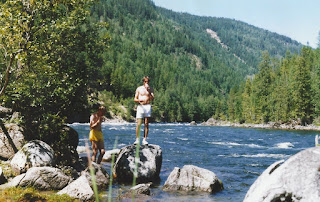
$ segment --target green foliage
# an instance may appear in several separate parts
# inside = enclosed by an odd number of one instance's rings
[[[66,135],[62,133],[62,128],[67,119],[71,119],[83,111],[87,102],[87,85],[96,85],[96,73],[100,71],[103,59],[102,55],[109,39],[106,29],[107,25],[105,22],[90,22],[90,7],[94,4],[93,0],[76,1],[7,1],[1,6],[0,17],[1,30],[0,45],[4,52],[4,63],[7,60],[5,56],[18,52],[15,57],[15,62],[12,67],[11,79],[3,101],[6,106],[12,107],[15,111],[19,111],[23,117],[24,136],[27,140],[40,139],[50,144],[60,144]]]
[[[224,119],[243,121],[250,117],[250,121],[273,120],[273,96],[281,99],[272,91],[275,74],[272,60],[264,64],[270,78],[261,74],[261,79],[271,80],[265,92],[256,86],[263,87],[263,83],[252,80],[250,90],[244,84],[238,89],[238,84],[249,75],[257,73],[262,50],[268,51],[270,57],[281,58],[287,50],[298,53],[302,46],[291,39],[252,26],[242,22],[223,18],[201,17],[171,11],[156,7],[151,0],[106,0],[98,1],[90,0],[68,1],[13,1],[1,2],[0,29],[0,55],[4,61],[0,63],[1,77],[1,88],[5,82],[5,73],[8,67],[11,71],[10,82],[3,98],[3,104],[21,113],[27,139],[41,139],[51,143],[64,142],[66,135],[60,131],[65,122],[87,121],[94,104],[103,102],[112,113],[130,121],[134,115],[133,97],[137,86],[142,85],[141,78],[145,75],[151,76],[151,84],[155,91],[155,99],[153,103],[153,120],[158,121],[181,122],[194,121],[204,121],[213,116],[218,119]],[[215,31],[223,44],[219,43],[206,30]],[[254,98],[257,93],[260,99]],[[306,120],[311,118],[306,114]],[[242,109],[245,104],[247,110]],[[278,109],[283,105],[277,105]],[[286,119],[292,116],[286,115]],[[278,119],[284,119],[278,115]]]
[[[182,13],[177,13],[161,8],[156,7],[151,0],[104,0],[92,7],[92,18],[98,21],[102,19],[110,24],[110,34],[112,39],[109,50],[103,55],[106,62],[103,66],[104,84],[103,88],[95,88],[96,91],[111,90],[120,103],[124,100],[131,100],[124,105],[127,109],[134,109],[131,105],[135,90],[141,84],[141,78],[145,75],[151,76],[151,84],[155,91],[155,99],[153,103],[153,113],[152,117],[155,121],[168,122],[205,121],[213,115],[219,119],[226,119],[228,107],[227,96],[231,88],[238,85],[248,74],[256,73],[262,50],[268,50],[271,56],[277,57],[284,56],[287,49],[297,53],[302,46],[291,39],[252,26],[238,21],[222,18],[200,17]],[[207,28],[215,31],[226,46],[225,48],[207,33]],[[241,111],[240,102],[237,98],[237,103],[234,110]],[[130,115],[134,116],[134,111],[132,110]],[[237,120],[242,118],[237,115]]]
[[[319,58],[320,54],[319,49],[313,50],[309,47],[302,47],[300,55],[287,53],[285,57],[280,60],[275,59],[271,59],[266,52],[260,64],[260,71],[256,74],[252,80],[248,79],[243,90],[239,89],[237,92],[242,94],[242,113],[244,121],[250,123],[263,123],[273,121],[283,123],[288,123],[294,120],[298,121],[302,125],[314,123],[318,125],[320,115],[319,111],[320,101],[319,103],[320,89],[320,77],[319,72],[320,62]],[[235,105],[236,93],[231,90],[229,98],[229,106],[231,106]],[[229,107],[229,114],[228,115],[231,120],[236,120],[234,111]]]

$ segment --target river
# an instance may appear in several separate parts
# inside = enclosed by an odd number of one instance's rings
[[[300,151],[314,146],[314,138],[317,132],[313,131],[291,131],[241,128],[210,126],[192,126],[188,124],[166,124],[154,123],[149,125],[149,135],[148,140],[149,144],[157,144],[162,148],[163,156],[162,166],[160,175],[161,181],[159,186],[151,189],[151,201],[209,201],[230,202],[243,201],[246,193],[250,187],[261,173],[270,165],[276,161],[286,159]],[[199,193],[188,194],[178,193],[168,193],[161,190],[161,188],[174,167],[182,167],[189,164],[204,168],[214,172],[223,183],[224,190],[215,194]],[[104,135],[105,147],[107,151],[113,149],[114,143],[117,137],[118,141],[117,148],[121,148],[134,142],[135,138],[135,124],[130,123],[128,124],[102,124],[102,128]],[[79,132],[79,146],[84,146],[89,132],[89,124],[73,124],[69,125]],[[113,198],[117,197],[120,189],[127,189],[130,187],[116,184],[113,188]],[[104,163],[105,168],[110,171],[110,163]]]

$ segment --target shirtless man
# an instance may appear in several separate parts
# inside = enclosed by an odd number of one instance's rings
[[[139,135],[143,117],[144,119],[144,124],[145,128],[144,133],[144,137],[142,143],[142,145],[146,145],[149,143],[145,140],[147,139],[149,126],[148,127],[149,121],[150,116],[151,118],[151,107],[150,103],[154,98],[154,94],[153,89],[149,86],[149,82],[150,80],[148,76],[146,76],[141,80],[143,81],[143,85],[137,88],[135,93],[134,102],[139,103],[137,110],[136,117],[137,121],[136,134],[136,142],[135,140],[134,144],[138,144],[139,142]]]
[[[91,115],[90,118],[90,128],[89,139],[92,145],[93,154],[91,159],[94,163],[95,162],[98,151],[98,149],[100,153],[98,158],[97,163],[100,164],[105,153],[103,136],[101,128],[101,124],[104,120],[104,115],[106,111],[106,109],[104,106],[100,106],[97,112]]]

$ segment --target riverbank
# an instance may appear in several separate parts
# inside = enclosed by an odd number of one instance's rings
[[[295,122],[293,122],[289,124],[282,124],[275,122],[271,122],[264,124],[252,124],[242,123],[244,124],[237,123],[233,123],[228,121],[224,121],[216,120],[212,118],[211,117],[208,121],[201,123],[201,125],[208,126],[218,126],[237,127],[247,128],[264,129],[270,129],[289,130],[297,130],[316,131],[320,131],[320,126],[310,125],[302,126]]]
[[[214,126],[235,127],[247,128],[262,129],[271,129],[288,130],[292,130],[313,131],[320,131],[320,126],[312,125],[313,124],[304,126],[300,125],[297,123],[293,122],[289,124],[282,124],[275,122],[271,122],[264,124],[256,124],[242,123],[244,124],[238,123],[233,123],[235,122],[217,120],[210,118],[209,120],[198,125],[205,126]],[[124,120],[120,118],[114,118],[110,119],[105,119],[104,123],[109,124],[121,124],[136,123],[134,122],[129,122]],[[191,122],[190,125],[197,125],[195,122]]]

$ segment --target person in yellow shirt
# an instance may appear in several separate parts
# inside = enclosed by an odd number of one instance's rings
[[[91,159],[94,163],[96,160],[96,156],[98,153],[99,150],[99,154],[100,153],[97,160],[97,163],[100,164],[105,153],[104,145],[103,134],[101,128],[101,124],[104,120],[104,115],[106,111],[106,109],[104,106],[100,106],[97,112],[91,115],[90,118],[90,128],[89,139],[92,145],[93,154]]]

